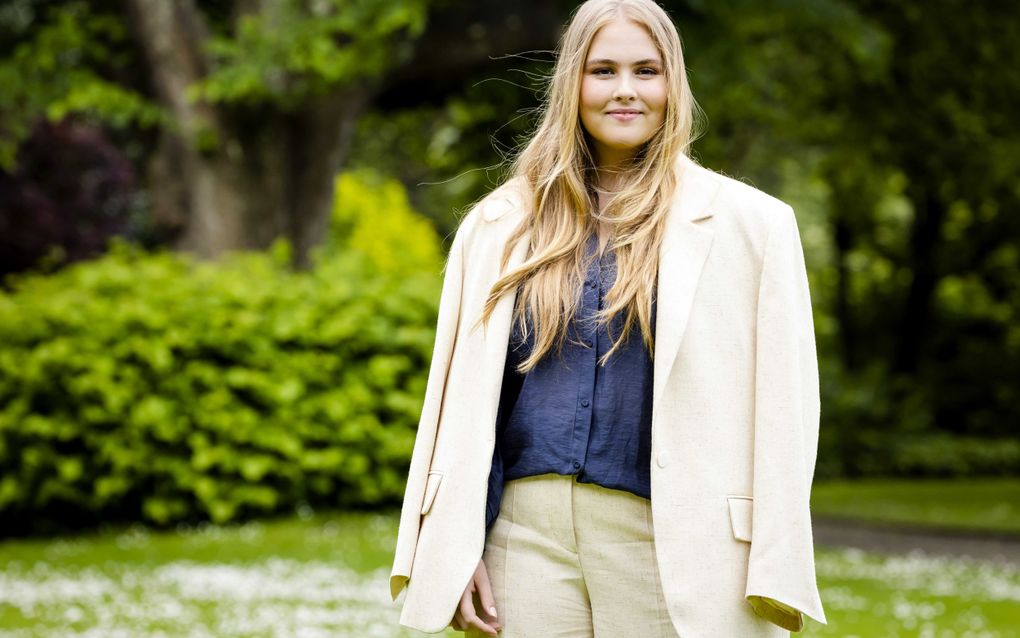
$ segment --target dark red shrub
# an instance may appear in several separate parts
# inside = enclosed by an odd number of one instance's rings
[[[134,166],[128,158],[110,142],[102,130],[85,124],[66,121],[56,124],[41,119],[19,150],[17,165],[11,173],[0,170],[0,276],[32,268],[54,248],[58,249],[53,267],[93,257],[103,252],[110,236],[132,234],[132,219],[138,215],[138,193]]]

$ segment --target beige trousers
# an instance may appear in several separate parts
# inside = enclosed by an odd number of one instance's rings
[[[544,474],[506,482],[499,514],[488,533],[482,558],[491,582],[503,638],[679,638],[669,618],[660,582],[655,553],[650,501],[624,491],[576,481],[573,475]],[[469,628],[464,637],[479,638],[486,634]]]

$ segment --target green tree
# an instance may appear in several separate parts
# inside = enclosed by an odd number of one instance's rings
[[[0,12],[0,81],[11,89],[0,96],[0,159],[8,169],[15,160],[16,149],[36,117],[86,116],[113,126],[156,127],[154,136],[137,135],[133,141],[147,144],[152,213],[159,224],[180,229],[176,247],[210,258],[231,249],[264,248],[280,235],[292,240],[296,265],[308,266],[310,248],[323,240],[332,203],[334,175],[346,164],[354,125],[370,107],[436,101],[458,89],[465,73],[508,51],[550,46],[562,15],[549,4],[532,0],[513,7],[490,0],[194,0],[12,0]]]
[[[864,18],[887,35],[881,65],[866,65],[848,58],[837,58],[819,104],[843,114],[838,134],[827,137],[832,149],[821,172],[833,189],[831,217],[840,275],[837,308],[842,358],[852,370],[887,361],[892,374],[914,379],[940,428],[977,436],[1011,435],[1020,412],[1020,221],[1013,212],[1020,202],[1015,176],[1020,170],[1020,122],[1013,113],[1020,96],[1020,54],[1015,44],[1020,34],[1020,13],[995,3],[854,0],[853,4]]]

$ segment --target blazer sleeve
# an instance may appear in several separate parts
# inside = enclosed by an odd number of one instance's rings
[[[412,454],[401,512],[393,564],[390,579],[391,596],[394,601],[409,580],[421,521],[421,512],[428,472],[431,465],[440,413],[449,369],[460,321],[464,276],[465,244],[468,225],[474,220],[473,210],[461,223],[455,236],[445,264],[434,345],[423,404]]]
[[[772,599],[758,596],[750,596],[748,599],[757,615],[779,626],[791,631],[801,631],[804,625],[802,612],[794,608]]]
[[[757,301],[752,534],[745,597],[758,615],[778,625],[798,632],[803,626],[802,612],[827,625],[817,586],[809,501],[817,453],[820,413],[819,374],[811,303],[805,260],[794,210],[785,204],[774,217],[766,242]]]

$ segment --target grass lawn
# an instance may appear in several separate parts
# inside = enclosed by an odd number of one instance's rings
[[[7,541],[0,543],[0,638],[29,637],[270,637],[292,638],[426,636],[398,625],[400,599],[392,603],[387,591],[398,514],[312,514],[306,511],[302,517],[225,528],[209,527],[156,533],[140,527],[57,540]],[[825,627],[810,620],[801,636],[879,638],[914,637],[949,638],[1020,637],[1020,574],[1016,568],[973,564],[919,555],[892,558],[825,549],[817,553],[818,577],[829,622]],[[444,636],[464,636],[450,629]]]
[[[994,532],[1020,535],[1020,478],[1009,479],[923,480],[870,479],[858,481],[818,482],[813,487],[811,506],[813,514],[844,517],[883,523],[931,526],[942,529],[953,528],[967,531]]]

